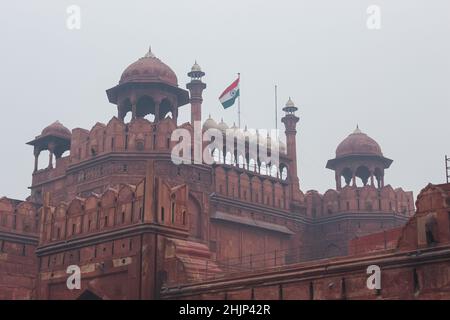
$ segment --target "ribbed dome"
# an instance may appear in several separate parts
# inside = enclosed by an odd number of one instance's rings
[[[155,57],[150,49],[146,55],[130,65],[125,70],[122,74],[119,84],[130,82],[162,82],[174,86],[178,86],[177,77],[173,70],[159,59]]]
[[[225,132],[225,131],[230,128],[228,126],[223,120],[222,118],[221,121],[218,125],[218,129]]]
[[[357,127],[353,133],[352,133],[339,144],[336,150],[336,158],[351,155],[370,155],[383,156],[381,149],[378,143],[373,139],[363,132]]]
[[[216,129],[218,126],[216,122],[212,119],[210,115],[209,115],[208,119],[204,122],[203,127],[204,130],[207,130],[212,128]]]
[[[59,121],[56,121],[42,130],[41,136],[55,135],[58,136],[65,137],[70,139],[71,137],[71,131],[60,123]]]

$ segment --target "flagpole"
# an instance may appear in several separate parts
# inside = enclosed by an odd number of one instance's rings
[[[239,85],[239,89],[238,104],[238,127],[241,128],[240,110],[240,98],[241,94],[240,89],[240,73],[237,73],[239,82],[238,81]]]
[[[277,118],[277,85],[275,85],[275,129],[277,130],[278,121]]]

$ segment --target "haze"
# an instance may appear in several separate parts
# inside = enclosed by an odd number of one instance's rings
[[[446,0],[424,0],[368,1],[362,0],[270,1],[213,1],[209,0],[121,1],[27,1],[19,0],[2,3],[0,15],[0,36],[2,43],[0,52],[2,107],[0,175],[0,195],[21,199],[28,197],[33,165],[33,149],[25,144],[39,134],[44,127],[58,119],[69,128],[81,127],[89,129],[98,121],[106,123],[116,112],[116,107],[107,101],[105,90],[117,83],[124,68],[145,54],[150,44],[154,53],[177,73],[180,86],[184,87],[188,79],[186,74],[196,59],[206,73],[204,80],[208,86],[204,93],[203,117],[223,118],[229,125],[238,120],[235,106],[224,111],[217,99],[220,94],[241,72],[241,101],[242,123],[252,128],[274,128],[274,84],[278,85],[279,119],[284,104],[290,95],[299,108],[298,147],[298,164],[301,190],[315,189],[322,192],[334,187],[334,173],[325,168],[326,161],[333,157],[337,145],[357,126],[380,144],[385,156],[395,161],[385,175],[385,183],[413,191],[415,196],[428,183],[443,183],[445,179],[444,155],[450,151],[448,144],[450,54],[450,2]],[[366,25],[367,7],[374,4],[381,8],[381,30],[369,30]],[[74,4],[81,7],[81,30],[67,30],[67,7]],[[181,108],[179,123],[189,120],[189,105]]]

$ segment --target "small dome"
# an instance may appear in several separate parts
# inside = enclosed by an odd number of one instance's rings
[[[285,106],[282,110],[288,113],[293,113],[297,111],[298,109],[295,105],[291,98],[289,97],[288,101],[286,102]]]
[[[195,62],[191,69],[192,72],[200,72],[202,71],[200,66],[197,62],[196,60]]]
[[[149,52],[146,55],[135,62],[128,66],[122,74],[119,84],[130,82],[162,82],[168,84],[172,86],[178,86],[177,77],[173,70],[154,55],[151,51],[149,48]]]
[[[378,143],[373,139],[366,134],[361,131],[358,126],[353,133],[352,133],[339,144],[336,150],[336,158],[341,157],[349,155],[370,155],[383,156],[381,149]]]
[[[290,96],[289,98],[285,105],[287,107],[295,107],[295,105]]]
[[[67,138],[71,139],[71,131],[60,123],[59,121],[56,121],[42,130],[41,136],[55,135],[58,136]]]
[[[218,126],[216,122],[211,117],[211,115],[209,115],[208,119],[204,122],[203,127],[204,130],[207,130],[213,128],[217,128]]]
[[[223,118],[222,118],[220,123],[219,123],[217,127],[218,127],[218,129],[224,132],[228,129],[229,129],[228,125],[223,121]]]

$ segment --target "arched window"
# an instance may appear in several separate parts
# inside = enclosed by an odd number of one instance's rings
[[[254,159],[252,159],[254,158],[250,159],[249,163],[249,167],[248,169],[253,172],[257,171],[256,170],[256,164]]]
[[[225,158],[225,164],[230,165],[232,165],[233,161],[233,160],[231,152],[227,152]]]
[[[220,153],[219,149],[215,148],[212,153],[213,160],[217,163],[221,163],[221,160]]]
[[[278,172],[277,167],[276,165],[272,165],[270,169],[270,175],[273,177],[278,178]]]
[[[260,174],[265,175],[267,175],[268,174],[267,169],[266,163],[264,162],[262,162],[260,168]]]
[[[245,166],[244,157],[241,155],[239,155],[238,160],[238,164],[239,168],[245,168]]]
[[[287,167],[283,166],[281,170],[281,178],[282,180],[286,180],[288,175]]]
[[[172,202],[171,207],[171,223],[175,223],[175,202]]]

